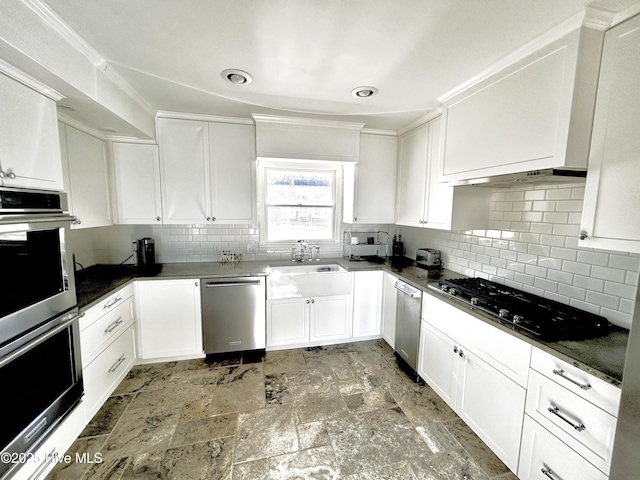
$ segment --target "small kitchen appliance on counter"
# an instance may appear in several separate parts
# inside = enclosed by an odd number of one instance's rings
[[[418,248],[416,255],[416,266],[429,270],[442,270],[441,254],[439,250],[428,248]]]
[[[154,239],[146,237],[139,239],[133,243],[135,258],[135,262],[137,267],[140,272],[153,272],[156,268]]]

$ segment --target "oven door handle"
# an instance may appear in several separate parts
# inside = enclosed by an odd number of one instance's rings
[[[76,217],[67,214],[53,215],[39,215],[34,214],[30,215],[4,215],[0,216],[0,225],[6,225],[26,223],[26,224],[60,222],[72,222],[76,220]]]
[[[50,330],[41,335],[35,339],[12,352],[0,360],[0,369],[28,351],[34,348],[63,330],[67,328],[83,314],[76,315]]]

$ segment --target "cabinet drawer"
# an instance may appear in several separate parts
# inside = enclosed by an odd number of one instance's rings
[[[79,324],[80,330],[83,330],[99,319],[99,318],[113,310],[121,302],[133,296],[134,292],[133,282],[119,290],[102,299],[100,302],[83,312],[85,315],[80,318]]]
[[[422,318],[429,323],[467,348],[471,348],[476,355],[522,387],[526,387],[529,370],[531,351],[531,346],[523,341],[467,313],[462,310],[443,301],[432,295],[423,294]]]
[[[617,419],[613,416],[558,384],[548,379],[534,370],[530,373],[525,412],[532,418],[585,458],[603,472],[608,473],[611,461],[611,455],[615,432]]]
[[[548,476],[543,472],[547,471],[553,479],[606,480],[607,476],[592,465],[586,460],[540,425],[525,414],[523,433],[518,471],[518,478],[532,480],[548,480]]]
[[[612,415],[617,417],[621,392],[619,388],[604,381],[592,375],[537,348],[533,348],[531,363],[531,367],[546,377],[606,411]]]
[[[85,390],[84,401],[88,420],[92,417],[102,404],[128,372],[133,363],[135,358],[134,335],[134,329],[131,325],[116,339],[91,363],[83,369],[83,378]]]
[[[100,352],[108,342],[116,337],[124,331],[133,319],[133,297],[120,301],[110,309],[109,313],[102,316],[80,332],[80,342],[82,359],[83,365],[88,365]]]

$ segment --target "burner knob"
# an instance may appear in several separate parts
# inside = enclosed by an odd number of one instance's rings
[[[470,302],[472,305],[477,306],[479,303],[479,299],[476,297],[472,297],[470,300]]]
[[[524,319],[524,317],[516,314],[515,316],[514,314],[512,320],[514,324],[521,324]]]
[[[457,295],[459,293],[457,289],[453,288],[449,288],[448,293],[452,295],[453,296]]]
[[[509,311],[506,309],[500,309],[498,313],[499,313],[499,317],[503,319],[506,319],[509,314]]]
[[[440,289],[444,292],[447,292],[448,288],[448,286],[443,284],[444,285],[440,285]]]

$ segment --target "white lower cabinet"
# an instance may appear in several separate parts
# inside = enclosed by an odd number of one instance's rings
[[[351,336],[352,308],[352,300],[350,295],[336,295],[332,296],[318,296],[311,298],[289,298],[273,300],[267,300],[267,347],[282,347],[291,348],[295,346],[306,346],[310,344],[316,345],[336,343],[340,340],[348,340]]]
[[[492,450],[513,473],[517,470],[526,392],[525,388],[512,378],[512,369],[501,368],[500,354],[506,334],[494,328],[484,329],[481,321],[430,295],[423,295],[423,304],[418,365],[418,373]],[[513,349],[518,357],[530,358],[531,346],[509,335],[516,343],[507,344],[507,349]],[[431,323],[446,322],[448,336]]]
[[[140,356],[143,360],[203,356],[202,327],[199,278],[179,280],[149,280],[136,282],[136,295],[138,310]]]
[[[396,306],[397,300],[396,290],[394,286],[397,280],[397,277],[388,273],[384,272],[383,277],[382,306],[382,325],[381,330],[382,336],[389,345],[393,348],[395,347]]]
[[[370,338],[379,337],[381,332],[382,308],[382,295],[383,271],[364,271],[362,272],[354,272],[353,307],[353,337],[358,338]]]
[[[518,478],[522,480],[544,480],[549,478],[567,480],[606,480],[608,477],[592,465],[543,427],[525,414],[518,474]]]

